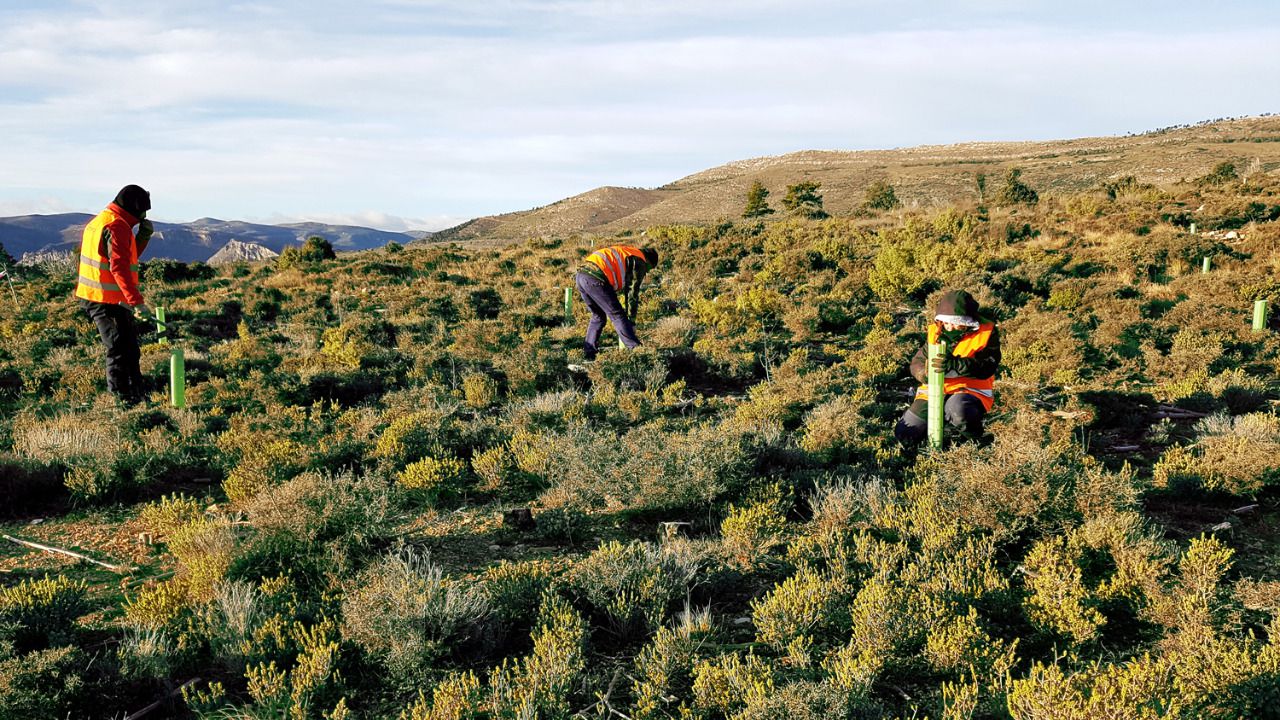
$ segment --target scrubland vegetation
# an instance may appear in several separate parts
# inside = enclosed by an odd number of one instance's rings
[[[707,227],[657,226],[646,229],[663,258],[637,313],[644,349],[603,353],[586,378],[572,376],[586,312],[565,324],[561,291],[597,238],[557,237],[490,251],[423,245],[341,256],[299,250],[274,264],[220,268],[153,261],[143,271],[149,301],[164,305],[187,359],[188,409],[162,402],[170,350],[148,338],[142,365],[156,392],[150,405],[120,410],[105,392],[96,332],[71,299],[71,268],[27,270],[18,311],[0,296],[0,470],[6,533],[78,550],[130,568],[119,573],[7,545],[0,603],[0,718],[124,716],[198,677],[163,714],[204,718],[739,718],[1276,718],[1280,704],[1280,419],[1276,414],[1280,335],[1249,331],[1254,299],[1280,300],[1280,180],[1218,167],[1198,181],[1158,189],[1124,177],[1071,197],[1028,188],[1015,172],[990,187],[990,205],[904,211],[888,182],[871,190],[858,217],[823,217],[817,185],[790,199],[798,210]],[[905,367],[924,336],[925,312],[943,287],[968,288],[1000,322],[1005,353],[990,444],[916,453],[895,446],[891,430],[913,388]],[[530,507],[535,524],[504,523],[504,512]]]

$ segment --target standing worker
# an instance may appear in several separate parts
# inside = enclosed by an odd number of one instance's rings
[[[1001,360],[998,330],[993,322],[981,314],[978,302],[964,289],[945,292],[937,303],[934,319],[928,326],[927,342],[931,344],[941,341],[946,343],[946,356],[935,358],[933,370],[945,372],[944,389],[945,396],[944,415],[946,423],[960,430],[962,436],[974,441],[983,436],[983,420],[994,404],[994,376]],[[911,375],[922,384],[912,403],[895,428],[895,437],[905,445],[918,444],[927,433],[928,395],[927,345],[915,354],[910,367]]]
[[[149,193],[138,185],[126,185],[114,200],[85,227],[80,251],[78,284],[75,293],[85,311],[97,326],[105,351],[108,389],[124,403],[131,405],[144,400],[145,390],[139,364],[140,352],[134,317],[149,318],[152,314],[139,289],[138,270],[139,257],[153,235],[153,225],[145,216],[151,205]]]
[[[646,273],[657,265],[658,259],[656,250],[649,248],[640,249],[629,245],[615,245],[597,250],[588,256],[575,276],[576,288],[592,314],[588,324],[584,344],[584,354],[587,361],[594,360],[598,352],[598,343],[606,318],[611,322],[623,344],[629,349],[642,345],[636,336],[632,317],[639,305],[639,290]],[[626,298],[626,308],[620,304],[619,296]]]

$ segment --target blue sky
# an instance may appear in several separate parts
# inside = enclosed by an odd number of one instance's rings
[[[443,228],[471,217],[530,208],[604,185],[654,187],[725,162],[808,149],[867,149],[982,140],[1023,140],[1121,134],[1212,118],[1280,112],[1280,2],[1217,3],[961,0],[947,2],[796,0],[421,0],[202,2],[179,0],[0,0],[0,215],[97,211],[123,183],[140,183],[152,191],[155,219],[182,222],[205,216],[276,223],[309,220],[353,223],[394,230]]]

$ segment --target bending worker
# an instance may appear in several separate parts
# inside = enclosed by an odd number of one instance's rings
[[[109,390],[126,404],[135,404],[145,398],[144,381],[139,367],[140,353],[134,317],[148,317],[152,314],[139,289],[138,272],[139,257],[151,238],[154,226],[145,217],[151,206],[149,192],[136,185],[129,185],[121,189],[114,200],[84,228],[79,263],[79,275],[75,295],[90,318],[95,322],[105,349],[107,385]]]
[[[652,248],[641,249],[627,245],[615,245],[597,250],[589,255],[575,275],[575,286],[592,315],[587,327],[584,343],[584,354],[587,361],[593,360],[598,352],[598,343],[606,318],[611,322],[623,344],[630,349],[641,344],[636,336],[632,317],[639,305],[639,289],[644,277],[658,263],[658,253]],[[621,306],[620,297],[626,298],[626,307]]]
[[[994,376],[1001,359],[998,331],[993,322],[981,315],[978,302],[964,289],[945,292],[938,302],[933,323],[928,324],[928,343],[946,342],[946,355],[935,359],[933,369],[945,372],[944,389],[945,395],[944,420],[969,440],[981,439],[983,432],[983,420],[994,404]],[[895,428],[895,435],[900,442],[907,445],[919,443],[927,434],[928,395],[927,345],[915,354],[910,367],[911,375],[922,384],[913,401]]]

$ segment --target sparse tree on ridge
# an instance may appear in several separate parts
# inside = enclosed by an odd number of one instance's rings
[[[891,210],[902,205],[896,195],[895,190],[891,184],[885,181],[876,181],[867,188],[863,207],[869,210]]]
[[[1038,201],[1038,193],[1033,189],[1020,180],[1021,168],[1010,168],[1006,176],[1000,195],[1000,203],[1005,206],[1018,204],[1035,205]]]
[[[788,186],[787,193],[782,202],[783,206],[790,214],[811,219],[820,219],[828,217],[823,207],[823,199],[819,191],[820,183],[812,181],[805,181]]]
[[[774,213],[774,210],[768,206],[767,199],[769,192],[759,180],[755,180],[748,191],[746,205],[742,215],[745,218],[753,218],[762,217]]]

